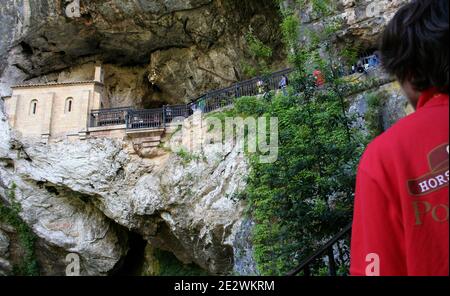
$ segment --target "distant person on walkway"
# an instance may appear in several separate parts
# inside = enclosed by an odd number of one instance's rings
[[[197,104],[193,102],[193,104],[192,102],[190,107],[193,113],[194,112],[197,110]]]
[[[257,82],[257,90],[259,95],[261,95],[265,93],[264,82],[262,79],[259,79]]]
[[[172,119],[172,110],[170,106],[166,106],[166,107],[165,109],[167,118],[165,119],[170,120]]]
[[[282,91],[284,96],[287,96],[288,94],[287,89],[288,83],[288,79],[286,75],[282,75],[282,77],[279,83],[279,87]]]
[[[358,61],[357,65],[356,69],[357,67],[357,72],[361,74],[365,73],[366,72],[363,64],[361,61]]]
[[[315,79],[316,83],[316,87],[322,87],[325,83],[325,79],[321,71],[320,70],[316,70],[313,72],[313,76]]]
[[[235,97],[237,98],[241,97],[241,89],[239,85],[236,85],[236,90]]]
[[[387,26],[383,34],[381,48],[381,59],[385,69],[397,78],[410,102],[417,111],[401,120],[369,145],[360,162],[357,175],[352,237],[351,242],[351,266],[350,271],[352,275],[368,275],[449,276],[449,270],[449,87],[449,54],[447,46],[449,42],[449,0],[414,0],[401,8]]]
[[[379,61],[378,56],[374,54],[375,55],[370,56],[369,59],[369,68],[374,68],[378,66],[379,65]]]
[[[204,113],[205,111],[206,105],[205,98],[201,98],[203,99],[200,99],[197,105],[201,112]]]
[[[379,51],[375,51],[374,53],[374,57],[376,61],[377,65],[377,66],[381,64],[380,53]]]

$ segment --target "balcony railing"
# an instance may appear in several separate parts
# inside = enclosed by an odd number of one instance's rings
[[[104,127],[120,125],[125,125],[126,123],[128,113],[131,108],[127,107],[123,108],[114,108],[108,109],[92,110],[90,118],[90,127]]]
[[[235,99],[244,96],[253,96],[265,93],[269,91],[278,89],[281,79],[283,75],[289,76],[294,70],[289,68],[271,74],[236,83],[226,88],[211,91],[197,98],[189,104],[181,105],[164,106],[157,109],[137,110],[130,108],[119,108],[96,110],[91,111],[90,127],[106,127],[118,125],[125,125],[129,129],[158,129],[163,128],[174,119],[182,117],[186,118],[193,114],[194,110],[200,110],[205,113],[212,112],[232,105]]]
[[[174,119],[179,118],[186,118],[193,114],[194,110],[192,104],[188,104],[186,105],[178,105],[164,106],[163,108],[165,123],[169,123],[173,121]]]
[[[163,111],[163,107],[158,109],[140,110],[129,110],[128,113],[127,128],[132,130],[137,129],[160,129],[165,127],[165,115]]]
[[[278,88],[278,84],[282,75],[286,75],[293,71],[291,68],[273,73],[267,77],[260,77],[237,83],[227,88],[211,91],[199,97],[189,104],[183,105],[170,105],[155,109],[136,110],[130,107],[106,109],[96,110],[92,110],[90,120],[90,127],[106,127],[118,125],[126,125],[126,129],[156,129],[165,128],[166,124],[171,123],[174,119],[183,117],[186,118],[193,114],[194,110],[202,110],[202,112],[207,113],[232,105],[235,98],[246,96],[251,96],[259,94],[263,91],[258,82],[264,80],[264,84],[268,90],[273,90]]]

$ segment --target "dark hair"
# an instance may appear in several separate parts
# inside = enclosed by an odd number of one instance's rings
[[[387,26],[383,34],[381,42],[381,56],[383,65],[387,72],[397,77],[401,82],[410,81],[414,88],[418,91],[423,91],[431,87],[436,87],[439,91],[448,92],[449,78],[449,55],[448,51],[449,35],[449,0],[415,0],[401,8]]]

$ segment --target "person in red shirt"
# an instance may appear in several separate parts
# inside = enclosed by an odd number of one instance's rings
[[[390,73],[396,76],[409,100],[415,108],[416,112],[404,118],[372,142],[366,150],[360,162],[357,175],[351,249],[350,275],[360,276],[369,275],[376,276],[423,276],[427,275],[440,276],[449,275],[449,200],[448,194],[449,172],[449,98],[448,94],[449,74],[448,47],[449,39],[449,0],[415,0],[401,8],[387,26],[381,39],[381,52],[384,68]]]
[[[314,77],[316,81],[316,85],[317,87],[321,87],[325,84],[325,80],[324,76],[320,70],[314,70],[313,73],[313,77]]]

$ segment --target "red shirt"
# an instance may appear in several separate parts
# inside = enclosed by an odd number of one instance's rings
[[[358,170],[351,247],[351,263],[350,274],[357,275],[449,275],[449,198],[448,193],[449,171],[449,98],[447,94],[439,94],[430,89],[421,95],[416,112],[401,120],[369,145],[361,160]]]
[[[314,78],[315,76],[316,82],[316,86],[320,87],[320,86],[324,85],[325,81],[325,79],[321,71],[319,70],[315,70],[313,73]]]

